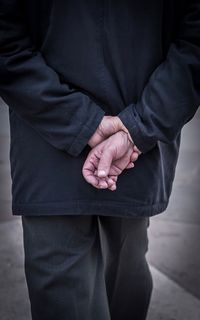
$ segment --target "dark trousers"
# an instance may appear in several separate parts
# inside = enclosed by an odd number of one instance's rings
[[[152,277],[145,257],[148,247],[147,229],[149,225],[149,218],[125,218],[101,216],[37,216],[28,217],[22,216],[23,235],[25,258],[25,272],[31,305],[32,319],[39,320],[145,320],[152,291]]]

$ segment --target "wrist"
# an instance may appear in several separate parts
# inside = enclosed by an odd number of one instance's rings
[[[134,142],[128,130],[121,120],[118,116],[116,116],[116,120],[118,124],[118,130],[122,130],[126,132],[130,141],[134,144]]]
[[[88,141],[88,145],[92,148],[96,146],[99,143],[105,138],[100,129],[100,127],[106,118],[106,116],[104,116],[93,134]]]
[[[121,120],[118,116],[114,117],[116,118],[116,122],[118,127],[118,130],[122,130],[127,133],[129,140],[133,143],[134,147],[134,152],[136,152],[140,155],[142,152],[138,149],[133,140],[128,130]]]
[[[89,139],[87,144],[92,148],[96,145],[96,130],[95,132],[90,139]]]

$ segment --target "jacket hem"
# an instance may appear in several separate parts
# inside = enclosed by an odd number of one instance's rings
[[[55,203],[55,202],[47,204],[28,204],[12,204],[12,215],[31,215],[35,216],[46,215],[100,215],[107,216],[130,217],[135,217],[137,216],[142,217],[148,216],[153,216],[162,212],[166,209],[168,205],[168,201],[160,203],[150,204],[152,205],[144,204],[139,205],[131,202],[123,202],[101,201],[97,202],[87,201],[78,201],[70,202],[61,203]]]

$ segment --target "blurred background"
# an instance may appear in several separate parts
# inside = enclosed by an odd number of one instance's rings
[[[170,203],[166,211],[161,214],[151,218],[149,231],[149,250],[147,257],[150,264],[154,282],[154,288],[147,320],[200,320],[200,314],[200,194],[200,109],[193,119],[183,129],[181,147]],[[30,320],[30,308],[23,267],[23,251],[21,221],[19,217],[13,216],[11,212],[11,184],[9,158],[9,133],[8,108],[0,99],[0,320]]]

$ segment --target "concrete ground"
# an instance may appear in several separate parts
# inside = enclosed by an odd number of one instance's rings
[[[149,251],[147,255],[152,271],[154,282],[154,288],[147,320],[200,320],[200,257],[199,253],[200,247],[200,146],[198,142],[200,135],[200,112],[198,112],[190,123],[183,128],[181,149],[172,194],[170,199],[170,203],[166,211],[162,214],[151,218],[149,230]],[[30,320],[30,309],[24,275],[23,266],[22,233],[20,218],[12,216],[11,211],[11,188],[9,160],[9,127],[8,122],[7,107],[0,102],[0,262],[0,320]]]

